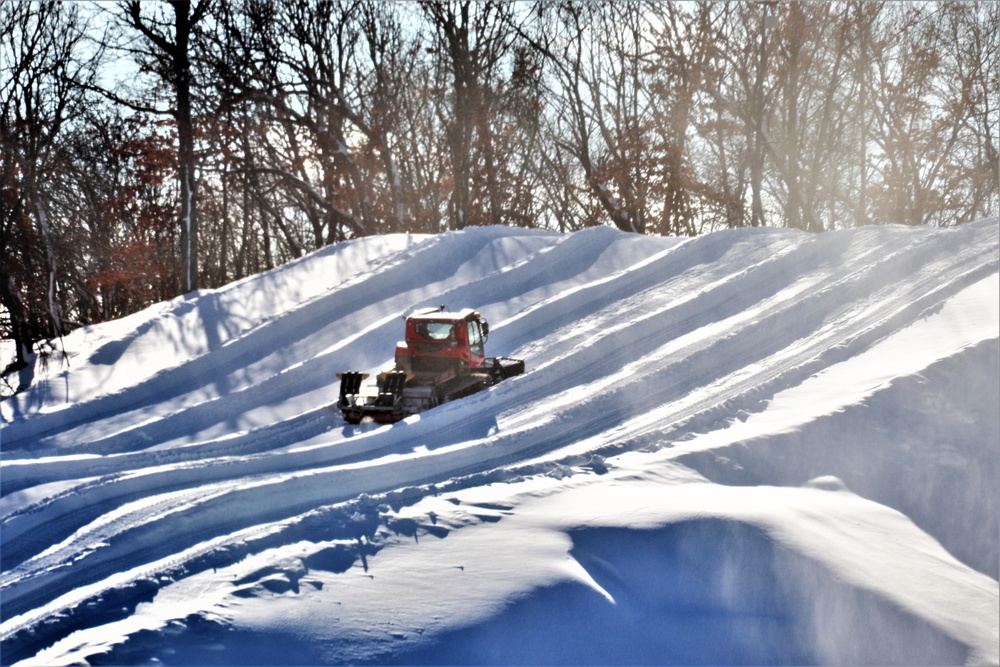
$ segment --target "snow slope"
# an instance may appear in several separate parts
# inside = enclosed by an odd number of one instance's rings
[[[948,230],[877,227],[815,235],[772,229],[725,231],[691,239],[640,237],[601,227],[567,235],[505,228],[479,228],[436,236],[391,236],[344,243],[221,289],[196,293],[65,337],[66,363],[35,364],[31,388],[0,403],[2,570],[0,578],[0,660],[4,664],[315,664],[322,663],[605,664],[761,664],[766,663],[997,664],[1000,660],[1000,496],[1000,222],[996,218]],[[390,362],[406,310],[434,304],[478,308],[492,323],[488,352],[526,359],[527,374],[391,426],[346,426],[335,407],[339,369],[375,370]]]

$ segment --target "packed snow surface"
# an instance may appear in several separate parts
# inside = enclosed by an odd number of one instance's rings
[[[1000,660],[998,576],[1000,445],[1000,221],[991,219],[949,230],[877,227],[813,235],[777,229],[733,230],[687,239],[640,237],[601,227],[567,234],[482,227],[443,235],[366,238],[329,247],[262,275],[162,303],[122,320],[75,331],[22,375],[27,388],[2,402],[2,556],[0,644],[2,664],[487,664],[997,664]],[[441,304],[478,309],[492,324],[487,352],[526,360],[527,373],[393,425],[346,425],[336,407],[338,370],[376,371],[390,363],[406,311]]]

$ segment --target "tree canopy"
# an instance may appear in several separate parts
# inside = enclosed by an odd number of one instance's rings
[[[0,2],[0,252],[0,336],[18,341],[15,365],[23,365],[34,343],[198,288],[222,285],[329,244],[366,235],[405,232],[435,233],[474,225],[501,224],[569,231],[600,224],[644,234],[688,235],[741,226],[787,226],[815,232],[876,223],[951,226],[998,213],[1000,170],[997,142],[1000,92],[1000,4],[989,2],[780,2],[713,3],[424,0],[391,4],[372,0],[221,0],[98,3]]]

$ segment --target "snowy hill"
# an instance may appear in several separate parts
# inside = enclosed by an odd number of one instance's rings
[[[2,556],[0,646],[2,664],[311,664],[315,663],[760,664],[766,663],[997,664],[1000,659],[1000,495],[1000,221],[993,219],[948,230],[877,227],[815,235],[772,229],[727,231],[684,240],[633,236],[602,227],[567,235],[503,228],[479,228],[441,235],[369,238],[332,246],[266,274],[164,303],[122,320],[80,330],[63,340],[69,359],[35,365],[31,388],[2,402]],[[526,359],[526,374],[391,426],[347,426],[335,407],[340,369],[376,370],[391,361],[405,311],[438,304],[479,309],[492,325],[487,352]]]

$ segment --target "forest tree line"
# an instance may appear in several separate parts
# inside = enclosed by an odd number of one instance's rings
[[[19,365],[34,343],[200,288],[218,286],[288,261],[325,245],[367,235],[401,232],[430,233],[495,224],[569,231],[604,223],[639,234],[689,235],[741,226],[784,226],[814,232],[872,224],[951,226],[997,213],[1000,172],[997,143],[1000,97],[1000,4],[991,2],[782,2],[546,1],[215,0],[97,3],[0,1],[0,84],[2,163],[0,199],[0,337],[17,339]]]

